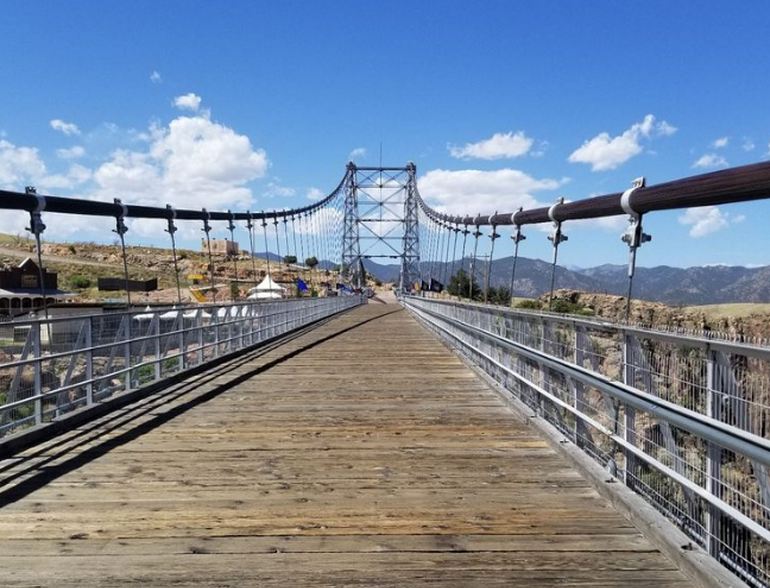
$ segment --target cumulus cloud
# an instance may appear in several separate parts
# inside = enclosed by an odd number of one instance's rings
[[[741,146],[744,151],[749,152],[755,149],[755,144],[752,139],[746,137],[746,138],[743,139],[743,142]]]
[[[730,215],[730,213],[724,212],[715,206],[707,206],[696,208],[688,208],[678,219],[679,223],[690,227],[688,234],[694,238],[700,238],[721,230],[727,227],[731,224],[736,224],[745,221],[745,215]]]
[[[220,209],[235,208],[246,209],[251,206],[252,194],[246,183],[265,175],[268,167],[267,155],[264,150],[254,148],[249,138],[202,115],[177,117],[166,127],[154,126],[149,130],[150,140],[145,151],[116,150],[110,160],[99,166],[93,175],[97,186],[96,195],[101,198],[123,197],[127,201],[156,206],[169,203],[177,207]]]
[[[70,148],[57,149],[56,153],[58,158],[67,160],[72,159],[77,159],[83,157],[85,154],[85,150],[82,146],[76,145]]]
[[[46,190],[62,189],[71,190],[89,181],[92,177],[92,171],[88,168],[79,164],[74,164],[63,174],[55,174],[43,176],[36,185],[39,187]]]
[[[441,211],[453,214],[488,214],[497,211],[513,211],[523,206],[525,209],[542,206],[534,196],[536,192],[553,191],[562,186],[565,180],[547,179],[538,179],[518,170],[506,168],[500,170],[486,171],[469,169],[452,171],[439,169],[429,171],[419,179],[418,184],[421,195],[432,205]]]
[[[162,83],[162,77],[160,73],[156,70],[153,70],[150,75],[149,78],[151,82],[157,84]]]
[[[18,190],[24,186],[35,182],[46,174],[46,167],[36,148],[17,146],[3,138],[0,142],[0,185],[7,189]]]
[[[316,201],[322,199],[326,194],[321,190],[315,187],[308,188],[308,190],[306,195],[308,199],[312,201]]]
[[[728,162],[723,156],[712,153],[707,153],[702,156],[696,161],[692,165],[693,168],[716,168],[728,166]]]
[[[713,148],[718,149],[726,147],[729,143],[729,137],[725,136],[717,139],[713,141],[712,146]]]
[[[266,197],[291,197],[296,194],[296,190],[290,187],[284,186],[277,182],[272,181],[267,184],[266,188],[263,193]]]
[[[352,161],[356,159],[365,158],[367,154],[367,149],[363,147],[359,147],[352,150],[349,154],[348,159]]]
[[[529,152],[534,142],[532,138],[526,136],[522,130],[517,132],[496,133],[490,138],[474,143],[466,143],[463,147],[449,145],[448,148],[451,156],[458,159],[481,159],[485,160],[510,159],[522,156]]]
[[[76,124],[72,123],[66,122],[60,119],[52,119],[49,124],[50,124],[51,128],[64,134],[68,136],[73,135],[80,135],[80,130]]]
[[[175,97],[173,103],[175,107],[181,110],[189,110],[195,112],[199,110],[202,99],[201,97],[194,93],[189,93],[187,94]]]
[[[670,136],[676,132],[677,128],[665,121],[656,121],[655,115],[647,114],[642,121],[634,124],[620,135],[612,137],[607,132],[603,132],[584,143],[569,156],[568,161],[572,163],[583,163],[591,165],[592,171],[605,171],[615,169],[630,159],[643,151],[642,141],[657,136]]]

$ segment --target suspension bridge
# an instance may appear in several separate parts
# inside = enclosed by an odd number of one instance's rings
[[[351,163],[331,194],[303,208],[267,211],[209,211],[91,201],[25,192],[0,191],[0,208],[23,215],[36,242],[39,276],[35,301],[0,326],[0,581],[4,585],[331,585],[440,585],[770,586],[770,346],[742,337],[637,324],[631,311],[637,250],[650,240],[642,221],[657,211],[770,199],[770,164],[762,163],[649,186],[640,178],[621,192],[538,209],[456,217],[433,208],[420,196],[415,167],[359,167]],[[489,265],[508,230],[514,257],[509,293],[516,291],[516,262],[528,225],[552,224],[551,301],[559,251],[571,221],[620,215],[630,218],[623,242],[629,255],[625,321],[618,322],[489,304],[489,270],[478,297],[472,298],[480,241],[489,240]],[[59,314],[43,275],[42,244],[48,223],[65,222],[68,214],[108,221],[120,241],[127,303],[123,308],[91,314]],[[303,276],[313,275],[307,259],[329,285],[328,295],[247,301],[213,286],[229,279],[212,255],[211,232],[248,235],[250,278],[257,285],[257,246],[278,253],[265,273],[278,270],[283,252]],[[177,305],[144,310],[131,305],[127,243],[136,219],[157,223],[171,244]],[[202,229],[211,289],[203,305],[183,300],[176,232]],[[366,300],[366,262],[372,259],[396,259],[400,268],[394,299]],[[446,296],[446,285],[460,268],[469,273],[469,296]],[[238,283],[238,258],[233,256],[230,277]]]

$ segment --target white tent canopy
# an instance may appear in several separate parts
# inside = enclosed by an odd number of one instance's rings
[[[274,281],[270,275],[267,275],[256,287],[249,290],[249,295],[247,299],[251,300],[258,299],[274,299],[281,298],[284,294],[286,290],[285,288]]]

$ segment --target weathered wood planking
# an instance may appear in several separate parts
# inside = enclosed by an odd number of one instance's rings
[[[371,305],[344,315],[277,348],[252,353],[211,374],[204,374],[36,449],[0,465],[0,585],[102,586],[123,584],[249,586],[355,585],[530,586],[688,586],[688,580],[572,468],[447,349],[396,306]]]

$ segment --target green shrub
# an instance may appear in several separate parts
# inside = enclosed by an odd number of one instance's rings
[[[516,307],[522,309],[537,310],[541,310],[542,308],[540,301],[536,300],[522,300],[516,304]]]
[[[71,287],[78,289],[85,289],[91,287],[92,283],[91,279],[89,277],[81,275],[75,275],[70,278],[70,283]]]

